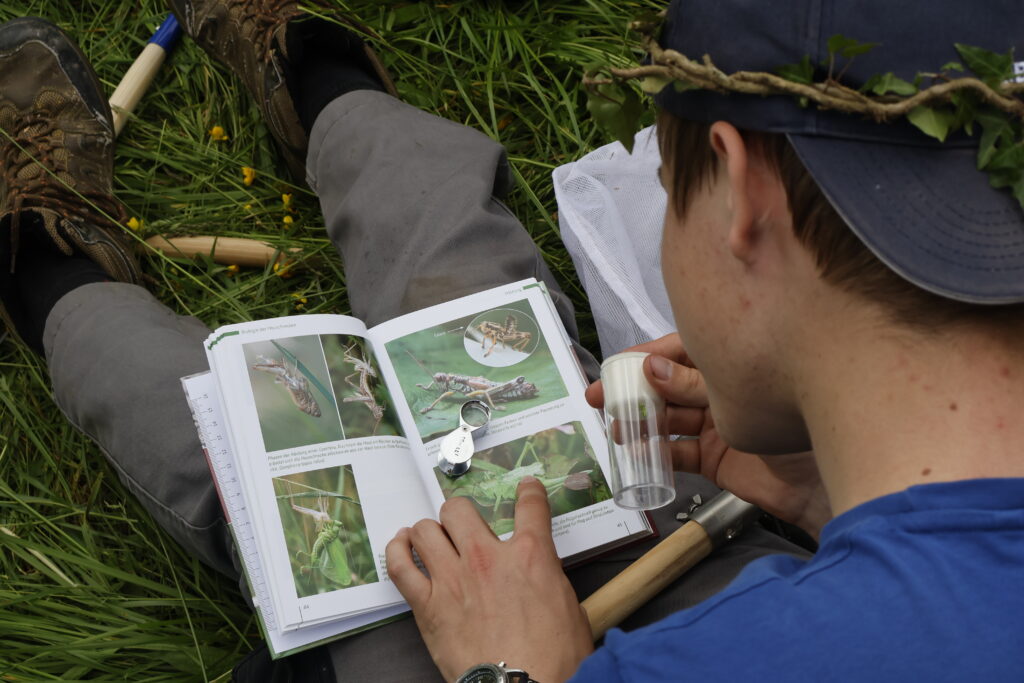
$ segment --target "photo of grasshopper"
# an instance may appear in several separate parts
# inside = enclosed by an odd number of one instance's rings
[[[517,364],[529,357],[536,348],[540,337],[540,332],[536,322],[525,311],[502,307],[483,312],[477,316],[466,326],[464,343],[467,353],[478,362],[491,367],[505,367]]]
[[[269,452],[327,442],[345,438],[345,430],[341,421],[323,348],[318,334],[253,342],[243,345],[243,353],[265,449]]]
[[[580,424],[573,422],[475,453],[470,471],[454,480],[435,469],[435,475],[446,499],[456,496],[469,498],[495,533],[500,535],[512,530],[516,489],[523,476],[534,476],[547,488],[553,518],[611,498],[610,490]]]
[[[367,341],[360,336],[336,334],[332,335],[322,335],[321,339],[346,439],[376,436],[403,435],[397,415],[394,410],[394,403],[382,378],[378,363]]]
[[[436,389],[441,391],[431,404],[419,410],[422,415],[432,411],[442,401],[449,400],[462,403],[468,400],[476,399],[487,403],[492,410],[505,410],[499,403],[533,398],[539,393],[536,385],[530,382],[522,375],[504,382],[497,382],[482,376],[471,377],[464,375],[445,373],[434,373],[428,385],[417,383],[417,387],[429,392]],[[428,370],[407,350],[410,356],[426,371]]]
[[[378,582],[379,578],[368,538],[357,486],[350,466],[341,466],[273,478],[273,484],[297,593],[302,597]]]
[[[311,391],[308,380],[299,373],[297,366],[290,365],[284,358],[267,358],[260,356],[250,367],[251,369],[266,372],[274,377],[274,382],[281,385],[288,393],[293,402],[298,409],[312,417],[319,418],[322,414],[319,404]]]
[[[555,364],[546,340],[532,321],[536,318],[527,300],[504,305],[494,316],[504,321],[510,314],[522,323],[528,320],[537,334],[531,333],[532,352],[521,361],[506,367],[495,367],[476,358],[490,348],[489,341],[481,352],[480,341],[475,338],[469,351],[466,333],[483,314],[479,312],[399,338],[388,343],[386,348],[421,436],[427,442],[458,427],[458,410],[465,401],[476,399],[487,403],[492,411],[492,419],[498,419],[566,398],[567,391]],[[509,353],[525,356],[522,352],[510,348]],[[501,355],[500,347],[491,357]],[[482,313],[495,313],[498,309]]]

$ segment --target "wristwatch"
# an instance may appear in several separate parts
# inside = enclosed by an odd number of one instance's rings
[[[503,661],[497,664],[483,663],[471,667],[457,679],[455,683],[536,683],[527,672],[517,669],[506,669]]]

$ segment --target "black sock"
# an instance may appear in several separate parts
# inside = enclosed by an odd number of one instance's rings
[[[314,18],[292,23],[288,28],[286,37],[289,53],[287,84],[302,124],[308,135],[320,111],[337,97],[356,90],[373,90],[385,92],[385,88],[363,51],[363,41],[355,34],[337,24]]]
[[[112,280],[100,266],[85,256],[77,253],[70,256],[61,253],[46,234],[40,218],[34,213],[24,212],[21,217],[18,252],[16,256],[16,269],[11,279],[15,304],[20,310],[14,318],[18,335],[36,352],[43,354],[43,334],[47,317],[60,298],[80,286],[97,282],[107,282]],[[9,270],[9,260],[1,266]]]

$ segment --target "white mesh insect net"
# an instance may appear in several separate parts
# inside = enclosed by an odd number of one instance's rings
[[[675,329],[660,270],[660,242],[666,196],[656,177],[661,158],[653,126],[636,134],[632,155],[618,142],[601,147],[577,161],[556,168],[552,174],[558,208],[561,234],[592,306],[603,355],[608,356],[630,346],[667,334]]]

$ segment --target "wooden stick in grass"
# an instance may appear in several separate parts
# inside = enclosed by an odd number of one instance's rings
[[[586,611],[594,640],[601,638],[607,630],[616,626],[718,547],[734,537],[757,518],[759,509],[727,492],[723,492],[692,513],[690,520],[582,602]]]
[[[127,71],[110,98],[115,138],[120,133],[165,60],[168,53],[173,50],[181,35],[181,29],[174,15],[170,13],[150,39],[146,46]],[[172,238],[154,237],[147,240],[148,244],[170,256],[194,257],[200,254],[208,255],[219,264],[255,267],[263,267],[272,263],[285,265],[284,253],[267,243],[243,238],[221,238],[201,236],[197,237]]]
[[[145,240],[149,246],[162,252],[168,256],[192,258],[201,255],[207,255],[215,262],[221,264],[261,268],[271,264],[279,264],[283,267],[288,264],[290,254],[300,252],[298,248],[283,250],[261,241],[244,238],[201,236],[166,238],[162,236],[155,236]]]

